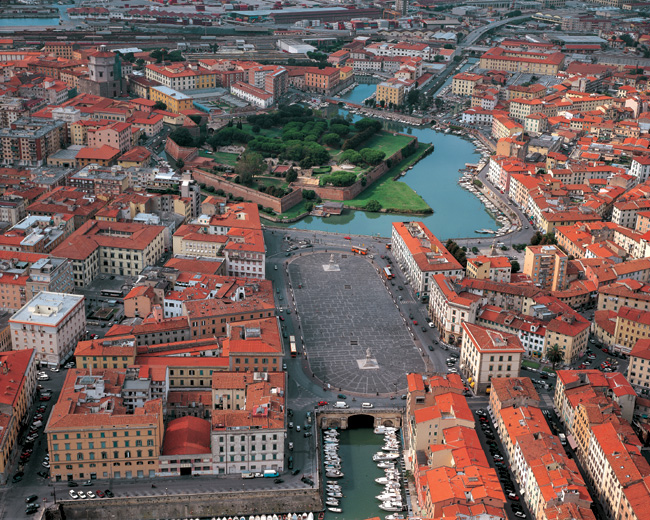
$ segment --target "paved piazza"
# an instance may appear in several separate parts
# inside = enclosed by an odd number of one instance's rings
[[[416,371],[423,372],[425,367],[408,330],[381,278],[368,259],[336,251],[333,262],[340,268],[326,269],[330,264],[331,253],[320,253],[310,254],[294,259],[289,265],[289,274],[296,300],[311,370],[322,381],[351,392],[370,393],[393,393],[406,388],[406,373]],[[377,368],[364,368],[368,347],[371,359],[376,360]]]

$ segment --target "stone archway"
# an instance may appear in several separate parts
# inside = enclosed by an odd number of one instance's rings
[[[348,429],[355,428],[374,428],[375,419],[372,415],[364,414],[357,414],[351,415],[348,419]]]
[[[386,427],[394,427],[394,424],[392,420],[388,419],[382,421],[382,425]]]

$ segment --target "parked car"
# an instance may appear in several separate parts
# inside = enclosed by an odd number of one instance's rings
[[[25,498],[25,502],[28,503],[34,502],[34,501],[38,500],[38,495],[33,494]]]
[[[106,497],[111,498],[115,497],[114,496],[113,492],[109,489],[108,488],[105,492]]]
[[[105,494],[102,490],[96,490],[95,493],[98,498],[105,498],[106,495]]]
[[[70,498],[75,499],[75,500],[79,498],[79,496],[75,490],[69,490],[69,494]]]

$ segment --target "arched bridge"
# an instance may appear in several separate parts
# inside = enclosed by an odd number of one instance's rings
[[[346,429],[354,427],[369,427],[388,426],[402,428],[404,410],[397,408],[375,408],[371,409],[349,408],[325,408],[317,411],[316,416],[317,423],[321,429],[334,428]]]

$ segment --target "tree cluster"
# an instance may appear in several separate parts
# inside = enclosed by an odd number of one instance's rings
[[[367,140],[381,130],[382,124],[378,121],[366,118],[360,120],[354,125],[357,132],[343,143],[342,149],[345,150],[358,148],[361,145]]]
[[[531,238],[530,245],[555,245],[557,242],[554,233],[543,234],[538,230]]]
[[[466,254],[464,249],[458,246],[456,242],[450,239],[446,244],[446,248],[463,267],[466,267],[467,261]]]
[[[355,183],[357,179],[356,174],[351,172],[344,172],[341,171],[326,175],[321,176],[319,182],[319,186],[325,186],[329,184],[335,187],[346,187],[351,185]]]

